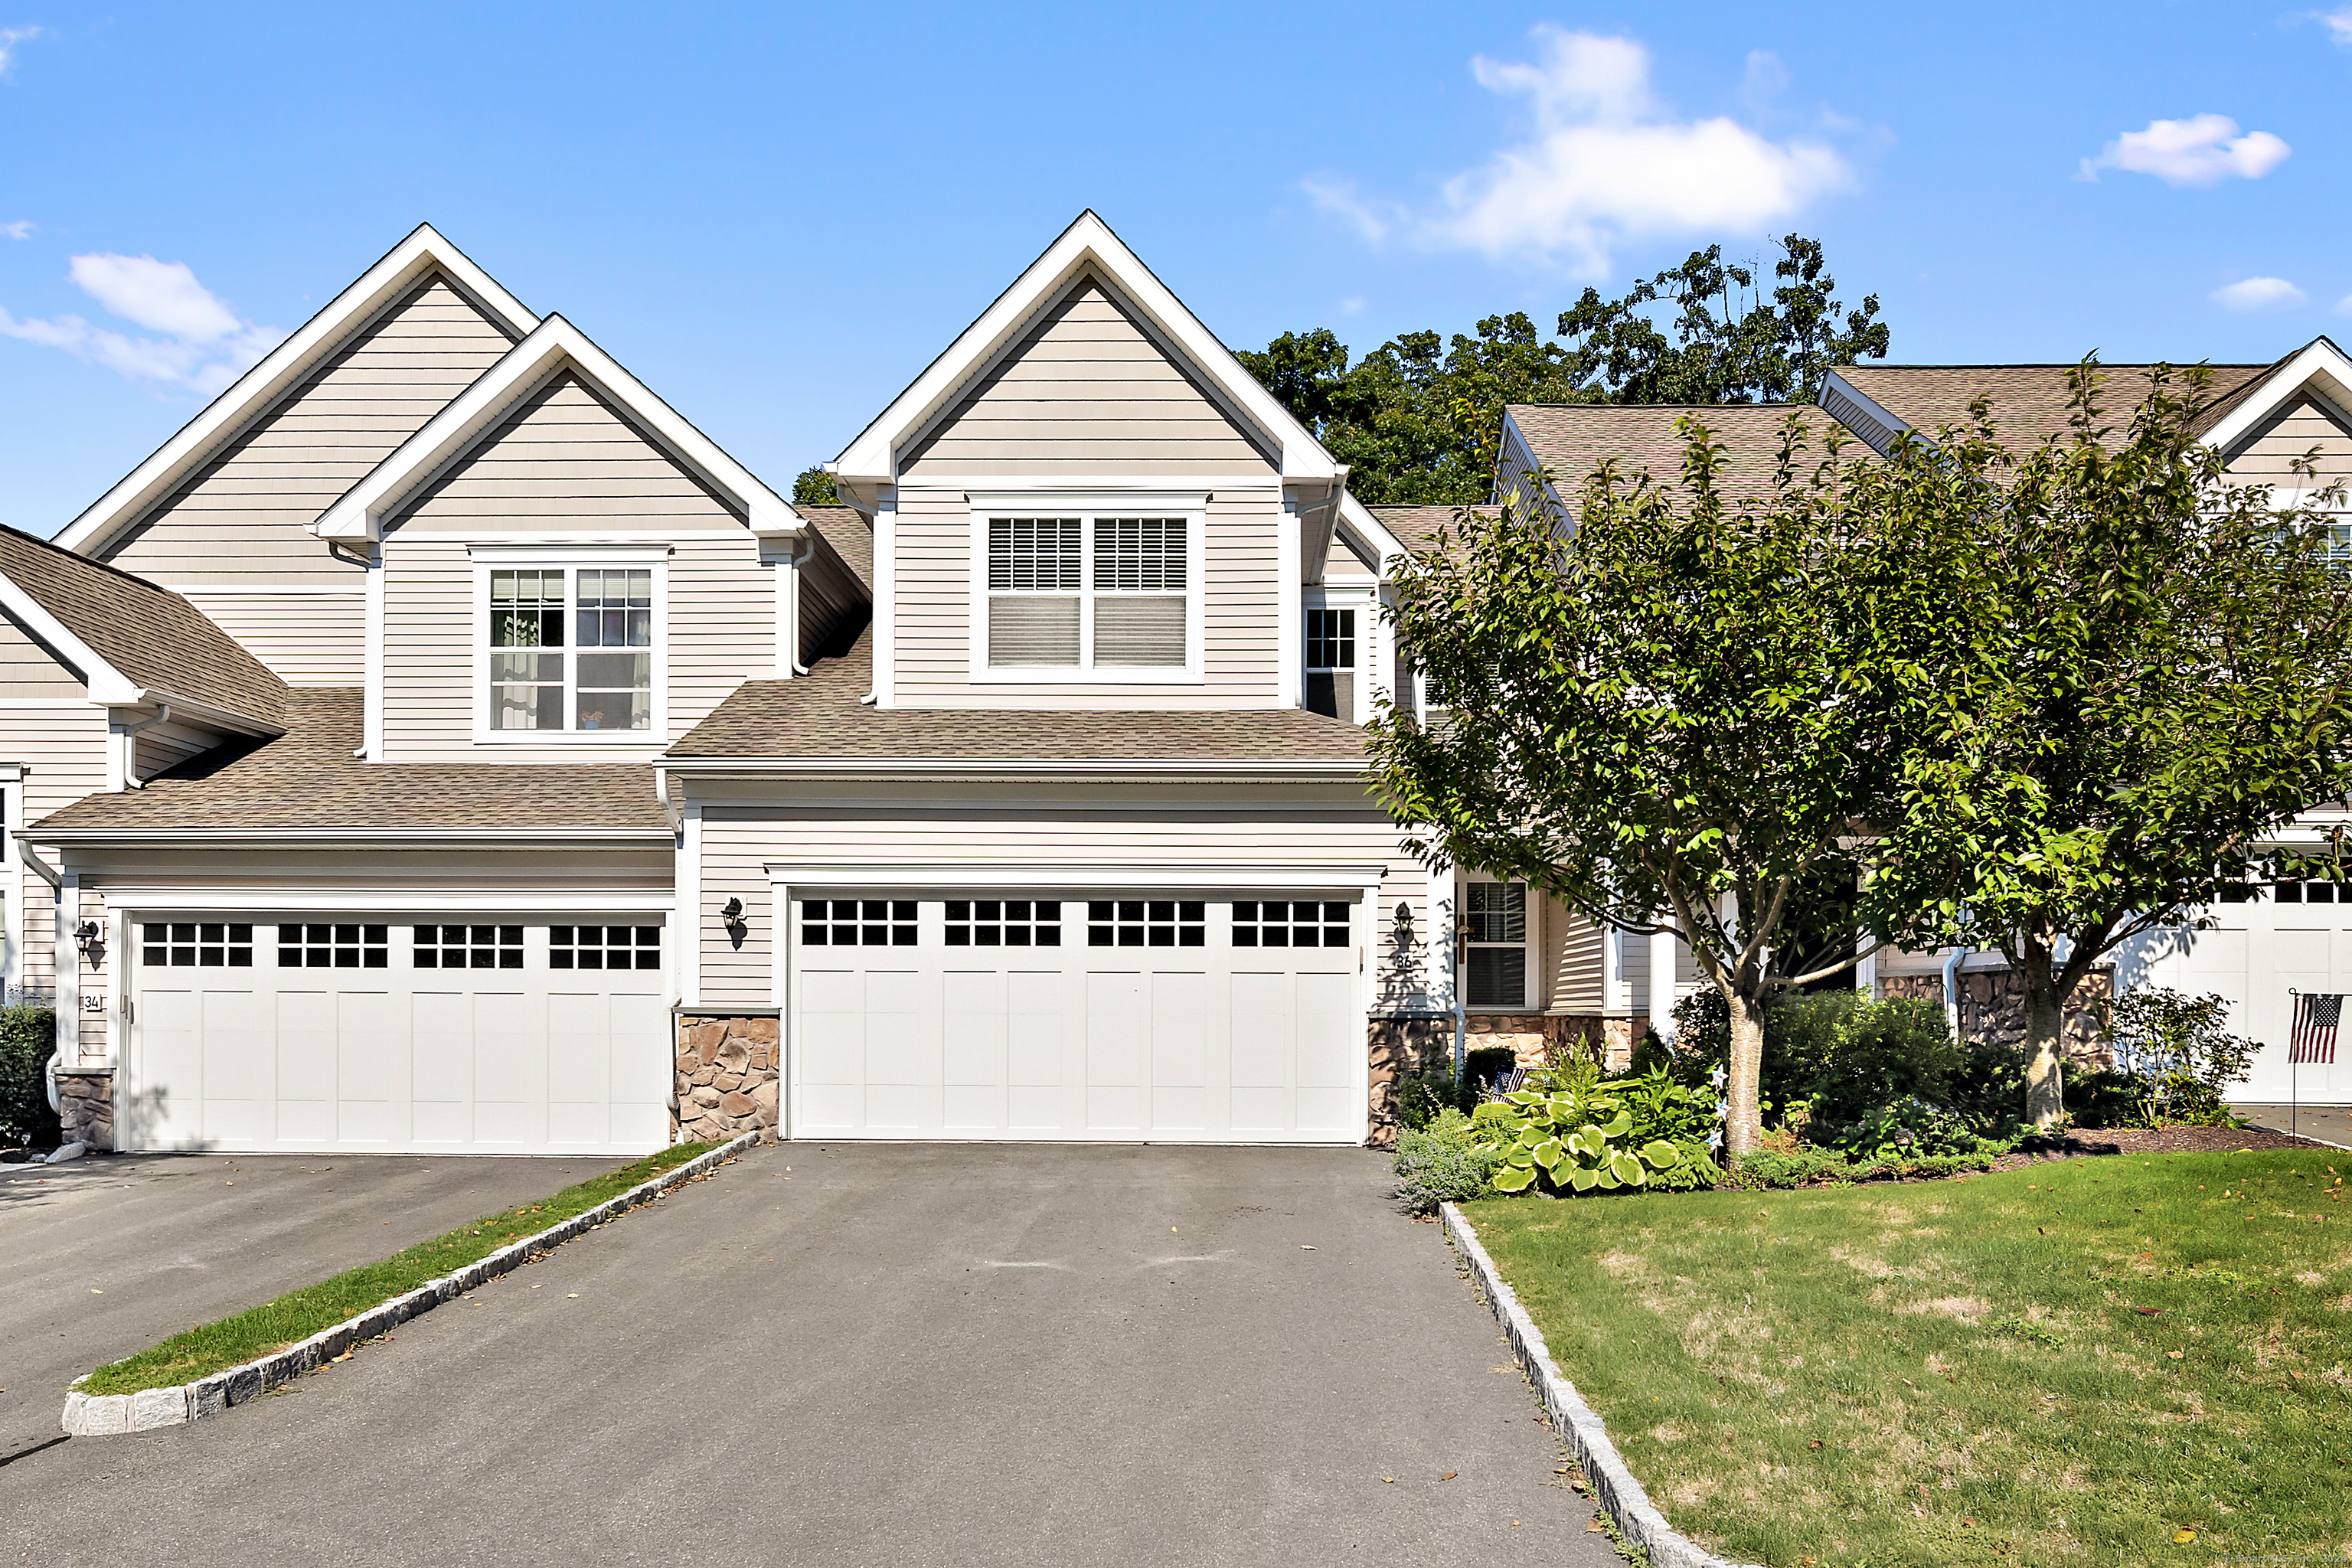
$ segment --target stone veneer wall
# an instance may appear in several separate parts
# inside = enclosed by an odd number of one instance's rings
[[[773,1138],[779,1126],[780,1079],[780,1019],[772,1015],[761,1016],[681,1016],[678,1021],[673,1140],[679,1142],[718,1142],[757,1130]]]
[[[1370,1094],[1368,1144],[1374,1147],[1393,1147],[1400,1127],[1395,1086],[1401,1077],[1452,1052],[1453,1028],[1451,1016],[1404,1016],[1371,1018],[1369,1023]]]
[[[65,1142],[79,1142],[97,1151],[111,1151],[115,1148],[112,1096],[114,1079],[110,1073],[67,1070],[58,1074],[59,1111]]]
[[[1635,1037],[1633,1019],[1582,1016],[1472,1015],[1465,1021],[1465,1050],[1509,1046],[1522,1066],[1538,1067],[1563,1054],[1599,1055],[1606,1070],[1619,1071],[1629,1066]],[[1406,1073],[1452,1055],[1453,1022],[1450,1015],[1373,1017],[1368,1026],[1370,1070],[1369,1144],[1377,1147],[1393,1147],[1400,1125],[1395,1095],[1396,1081]]]
[[[1961,973],[1958,987],[1960,1039],[1969,1043],[1988,1042],[2021,1047],[2025,1037],[2027,1001],[2023,979],[2012,970],[2006,968]],[[2102,966],[2086,974],[2063,1009],[2060,1041],[2063,1058],[2070,1065],[2094,1071],[2112,1068],[2112,1053],[2100,1039],[2115,983],[2113,966]],[[1880,984],[1882,996],[1910,997],[1943,1005],[1944,996],[1941,973],[1885,975]]]

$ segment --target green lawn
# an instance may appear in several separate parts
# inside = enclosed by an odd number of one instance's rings
[[[2352,1543],[2352,1202],[2343,1197],[2352,1155],[2299,1149],[2251,1154],[2109,1156],[1946,1182],[1756,1194],[1645,1194],[1557,1202],[1504,1197],[1465,1205],[1481,1238],[1657,1504],[1676,1526],[1726,1556],[1772,1565],[2208,1563],[2218,1557],[2347,1561]]]
[[[693,1159],[714,1144],[680,1144],[561,1191],[548,1199],[499,1212],[393,1255],[230,1317],[182,1332],[143,1352],[100,1367],[79,1387],[93,1395],[119,1394],[192,1382],[280,1350],[468,1264],[503,1247],[584,1212],[662,1173]]]

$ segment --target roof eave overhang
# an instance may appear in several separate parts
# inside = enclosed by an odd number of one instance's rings
[[[384,521],[478,445],[516,405],[563,370],[571,368],[616,403],[674,458],[730,499],[745,515],[753,532],[764,537],[797,538],[808,526],[792,506],[559,314],[550,316],[310,525],[321,539],[379,542]]]
[[[173,437],[62,530],[52,542],[79,553],[93,553],[141,516],[299,384],[361,327],[431,271],[443,273],[512,337],[521,338],[538,327],[540,321],[499,283],[426,224],[420,226],[213,401]]]
[[[2289,402],[2299,395],[2315,395],[2330,405],[2338,418],[2352,418],[2352,359],[2323,334],[2264,379],[2254,392],[2206,432],[2205,442],[2222,453],[2231,453]]]
[[[37,823],[13,835],[24,843],[67,847],[280,848],[310,845],[396,849],[467,848],[552,849],[669,846],[675,837],[667,826],[614,828],[572,827],[503,828],[439,826],[409,828],[112,826],[50,827]]]
[[[1346,470],[1105,224],[1090,210],[1084,213],[827,467],[846,496],[856,495],[861,510],[869,509],[880,490],[896,483],[898,452],[967,387],[1031,320],[1084,271],[1096,268],[1280,450],[1280,478],[1286,485],[1337,487]]]
[[[1360,759],[1319,761],[1269,761],[1235,758],[1114,761],[1088,759],[1025,760],[955,758],[826,757],[720,758],[669,757],[656,764],[666,771],[690,777],[752,780],[783,778],[900,779],[972,782],[1029,780],[1145,783],[1248,782],[1368,784],[1367,763]]]

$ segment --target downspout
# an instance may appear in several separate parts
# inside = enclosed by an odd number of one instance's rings
[[[136,773],[136,736],[146,729],[168,721],[172,713],[171,703],[160,702],[156,715],[124,727],[121,731],[124,742],[124,788],[142,791],[145,784]]]
[[[803,534],[796,540],[787,563],[793,574],[788,607],[787,664],[792,675],[805,677],[811,671],[802,664],[799,655],[801,619],[801,587],[798,572],[803,563],[814,558],[817,539],[813,531]]]
[[[1960,1040],[1960,1017],[1957,980],[1958,968],[1972,950],[1965,943],[1955,947],[1942,965],[1942,973],[1944,1005],[1948,1021],[1955,1044]]]

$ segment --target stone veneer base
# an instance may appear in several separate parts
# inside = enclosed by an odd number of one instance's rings
[[[91,1395],[69,1391],[60,1423],[71,1437],[120,1435],[184,1424],[215,1415],[319,1366],[346,1351],[477,1287],[716,1166],[761,1141],[758,1132],[748,1132],[588,1210],[275,1353],[192,1383],[117,1395]]]
[[[1542,1335],[1481,1246],[1475,1231],[1454,1205],[1445,1204],[1441,1208],[1446,1230],[1507,1336],[1520,1363],[1538,1390],[1546,1413],[1584,1472],[1596,1502],[1615,1523],[1629,1546],[1644,1553],[1652,1568],[1748,1568],[1711,1553],[1671,1527],[1654,1505],[1616,1449],[1605,1426],[1553,1363]]]
[[[719,1141],[754,1131],[773,1135],[778,1126],[781,1089],[781,1037],[779,1017],[773,1014],[745,1016],[698,1014],[679,1016],[676,1041],[674,1137],[686,1142]]]

